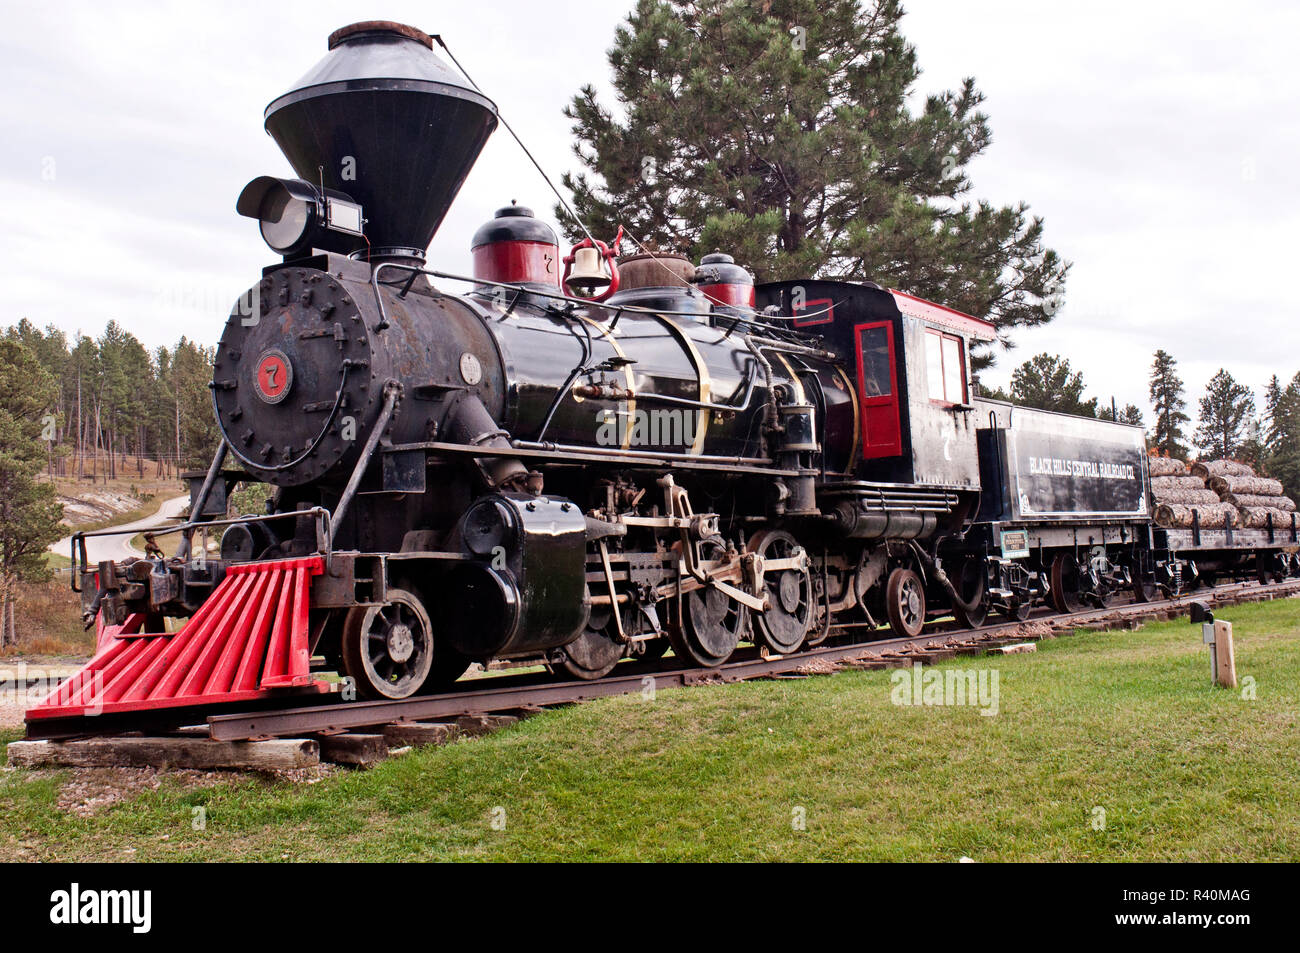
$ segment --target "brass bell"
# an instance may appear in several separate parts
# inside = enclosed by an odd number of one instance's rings
[[[595,247],[583,247],[575,250],[574,265],[566,282],[573,293],[581,297],[591,297],[607,289],[611,282],[611,276],[605,268],[601,251]]]

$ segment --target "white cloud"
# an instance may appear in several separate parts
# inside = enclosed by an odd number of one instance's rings
[[[1015,364],[1042,350],[1068,355],[1098,396],[1145,405],[1150,353],[1163,346],[1177,356],[1193,397],[1220,365],[1258,389],[1273,372],[1288,377],[1300,368],[1300,315],[1290,288],[1298,214],[1291,159],[1300,153],[1294,38],[1300,31],[1300,8],[1281,2],[1245,5],[1226,14],[1221,5],[1093,3],[1084,7],[1016,2],[918,2],[903,23],[924,68],[918,94],[953,87],[969,74],[986,93],[995,144],[973,166],[974,196],[1002,203],[1024,199],[1047,220],[1046,241],[1074,263],[1064,309],[1049,327],[1023,334],[990,379],[1005,383]],[[290,4],[45,4],[11,8],[0,44],[0,121],[7,133],[0,154],[6,225],[0,236],[7,277],[0,323],[22,318],[95,334],[113,317],[152,347],[184,334],[214,343],[230,303],[270,259],[252,224],[232,212],[237,192],[252,176],[288,170],[261,124],[263,107],[322,57],[330,30],[376,14],[439,32],[555,178],[573,164],[569,124],[560,109],[583,82],[609,89],[605,51],[631,3],[554,2],[459,5],[393,0],[378,14],[338,0]],[[549,218],[554,198],[503,128],[497,131],[433,242],[430,261],[452,270],[468,271],[468,238],[493,209],[515,198]]]

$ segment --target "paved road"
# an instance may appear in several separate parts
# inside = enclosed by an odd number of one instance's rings
[[[90,537],[86,539],[87,557],[90,566],[104,560],[123,560],[130,557],[141,557],[145,555],[142,551],[132,548],[129,542],[139,530],[162,524],[179,515],[189,502],[189,494],[165,500],[154,514],[143,519],[113,527],[113,529],[123,531],[121,535]],[[51,552],[67,557],[71,551],[71,535],[48,547]]]

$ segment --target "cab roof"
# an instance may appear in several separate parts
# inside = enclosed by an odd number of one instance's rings
[[[892,288],[888,289],[901,313],[913,317],[948,328],[980,341],[990,342],[996,339],[996,329],[994,323]]]

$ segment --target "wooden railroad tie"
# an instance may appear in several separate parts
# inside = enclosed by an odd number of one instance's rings
[[[321,758],[326,761],[356,766],[367,766],[385,760],[389,755],[389,748],[384,734],[356,733],[345,732],[337,734],[324,734],[320,736]]]
[[[467,737],[475,737],[487,734],[501,727],[516,723],[520,720],[519,715],[509,714],[475,714],[458,716],[456,722],[462,734]]]
[[[461,736],[460,726],[454,723],[441,722],[437,723],[397,723],[384,726],[383,735],[390,749],[439,745],[446,744]]]
[[[276,739],[268,741],[217,741],[206,738],[180,737],[115,737],[64,741],[16,741],[8,745],[8,759],[11,766],[32,768],[55,767],[138,767],[209,770],[222,769],[260,770],[266,771],[296,769],[318,765],[321,759],[321,745],[314,739]]]

